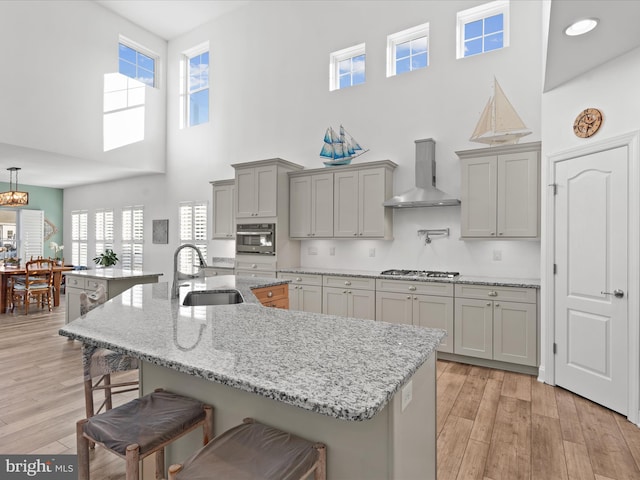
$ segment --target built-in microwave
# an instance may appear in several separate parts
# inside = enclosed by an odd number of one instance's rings
[[[275,247],[276,245],[275,234],[276,225],[272,223],[257,224],[253,223],[251,224],[238,224],[236,235],[236,254],[253,254],[276,255]]]

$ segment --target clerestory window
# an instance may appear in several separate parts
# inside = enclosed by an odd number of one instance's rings
[[[509,0],[499,0],[458,12],[457,17],[457,58],[462,58],[504,48],[509,46]]]

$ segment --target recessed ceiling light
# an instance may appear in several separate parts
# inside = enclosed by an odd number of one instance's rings
[[[589,32],[595,28],[598,24],[598,20],[593,18],[589,18],[587,19],[583,19],[575,22],[565,29],[565,34],[569,36],[576,36],[585,34]]]

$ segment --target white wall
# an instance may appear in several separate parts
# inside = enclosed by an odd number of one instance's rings
[[[492,91],[494,74],[532,133],[522,141],[540,141],[540,102],[542,69],[541,4],[537,1],[512,1],[511,22],[512,32],[510,48],[456,61],[455,56],[455,12],[483,3],[479,1],[429,1],[277,2],[263,1],[250,4],[169,43],[167,61],[167,179],[152,177],[65,190],[65,212],[82,207],[105,207],[105,194],[115,206],[143,199],[148,223],[153,218],[170,218],[170,246],[150,246],[146,252],[146,267],[170,272],[172,251],[176,246],[177,201],[210,199],[210,181],[233,177],[232,163],[280,157],[312,169],[323,166],[319,155],[325,128],[342,124],[370,151],[355,162],[389,159],[397,163],[394,191],[401,192],[414,185],[414,140],[431,137],[436,140],[438,187],[456,195],[460,187],[460,167],[455,151],[482,147],[467,141]],[[394,225],[395,241],[325,241],[303,242],[302,265],[378,270],[390,267],[454,269],[467,274],[489,274],[536,278],[539,274],[540,246],[536,241],[459,241],[460,207],[438,207],[396,211]],[[211,47],[211,122],[185,130],[178,130],[178,66],[181,52],[208,40]],[[385,72],[386,35],[430,21],[430,67],[388,79]],[[363,42],[367,45],[367,84],[329,93],[329,53]],[[451,238],[436,239],[427,247],[416,235],[416,229],[451,227]],[[234,255],[232,241],[211,241],[209,257]],[[318,255],[309,257],[307,246],[317,246]],[[493,261],[494,249],[502,253],[502,262]],[[329,256],[329,246],[336,246],[336,256]],[[369,248],[375,248],[376,257],[369,257]]]
[[[104,74],[118,72],[118,42],[120,34],[136,40],[161,56],[166,58],[166,42],[114,14],[92,1],[35,1],[0,1],[0,63],[3,67],[0,94],[1,113],[0,118],[0,142],[78,158],[79,168],[90,169],[93,162],[129,166],[132,170],[162,172],[165,167],[166,128],[164,120],[166,108],[166,89],[147,89],[145,110],[146,116],[144,141],[108,152],[103,152],[103,118]]]

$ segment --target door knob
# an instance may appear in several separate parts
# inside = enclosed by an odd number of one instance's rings
[[[607,292],[601,291],[601,294],[606,295],[613,295],[617,298],[623,298],[624,296],[624,291],[620,289],[616,289],[612,292]]]

